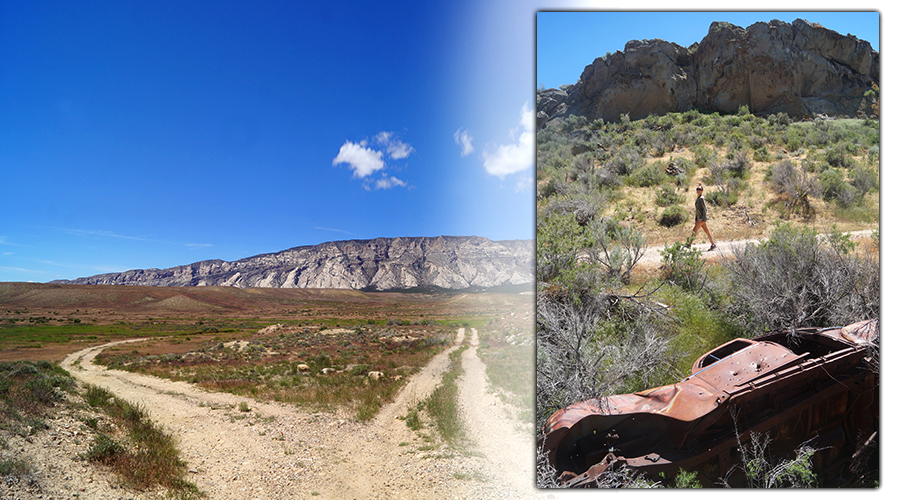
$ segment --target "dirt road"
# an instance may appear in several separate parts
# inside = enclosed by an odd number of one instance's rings
[[[449,349],[434,358],[371,422],[361,423],[333,413],[308,413],[289,405],[261,402],[229,394],[210,392],[185,383],[116,370],[108,370],[91,362],[101,350],[121,342],[85,349],[67,356],[60,365],[81,381],[106,388],[120,398],[145,406],[153,419],[178,438],[183,460],[187,460],[191,480],[212,499],[255,499],[331,498],[352,499],[537,498],[544,495],[532,489],[533,454],[531,430],[510,418],[502,402],[488,392],[484,366],[475,351],[479,336],[473,329],[469,346],[463,354],[464,373],[459,382],[464,419],[475,444],[470,453],[461,453],[439,447],[431,448],[398,417],[406,414],[409,407],[430,394],[449,365]],[[459,329],[455,344],[460,345],[465,339],[465,329]],[[238,410],[242,401],[251,407],[247,413]]]
[[[713,259],[727,259],[733,256],[736,250],[742,248],[749,243],[759,243],[761,239],[748,239],[728,241],[718,241],[715,250],[709,251],[710,246],[705,235],[700,232],[694,241],[693,248],[701,250],[701,258],[708,260]],[[652,266],[658,266],[662,264],[662,255],[665,245],[660,245],[647,248],[645,253],[639,262],[639,265]],[[873,230],[850,231],[851,239],[857,240],[871,236]]]

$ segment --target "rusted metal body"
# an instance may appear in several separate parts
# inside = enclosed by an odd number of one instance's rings
[[[629,467],[652,475],[661,472],[674,475],[681,469],[700,472],[699,478],[705,485],[714,485],[740,462],[737,444],[750,439],[750,432],[768,432],[772,440],[770,452],[787,454],[809,440],[819,451],[814,456],[813,467],[823,485],[839,482],[855,449],[878,429],[878,374],[868,366],[869,347],[879,334],[878,320],[870,320],[839,328],[796,330],[792,336],[784,332],[731,341],[701,356],[694,364],[691,375],[677,383],[640,392],[582,401],[555,412],[546,423],[538,445],[548,452],[549,463],[555,467],[564,487],[589,487],[610,467]]]

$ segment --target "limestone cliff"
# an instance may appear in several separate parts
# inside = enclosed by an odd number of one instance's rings
[[[371,290],[436,289],[468,289],[527,284],[533,282],[534,250],[532,241],[520,240],[494,241],[481,237],[442,237],[406,237],[328,242],[313,246],[302,246],[275,253],[259,255],[231,262],[211,260],[165,269],[147,269],[105,274],[56,283],[122,285],[174,286],[212,286],[304,288],[330,288]]]

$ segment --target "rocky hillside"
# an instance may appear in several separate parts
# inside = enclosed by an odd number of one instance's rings
[[[461,289],[518,285],[533,282],[534,251],[533,242],[524,240],[494,241],[481,237],[442,237],[404,237],[330,242],[312,246],[302,246],[275,253],[259,255],[231,262],[211,260],[165,269],[149,269],[107,274],[54,283],[120,285],[170,286],[217,286],[287,288],[330,288],[378,291],[423,288]]]
[[[818,115],[849,117],[877,117],[877,94],[866,93],[879,83],[879,55],[868,42],[798,19],[790,24],[778,20],[754,24],[745,29],[725,22],[713,23],[704,39],[688,48],[658,39],[629,41],[623,50],[596,59],[586,67],[576,84],[540,91],[537,97],[538,126],[573,115],[583,116],[590,120],[618,121],[626,112],[632,120],[697,108],[702,111],[731,113],[746,105],[751,113],[764,115],[785,112],[793,118],[809,118]]]

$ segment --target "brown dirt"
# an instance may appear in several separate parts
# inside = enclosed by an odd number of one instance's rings
[[[759,243],[760,239],[745,239],[730,241],[716,240],[716,248],[710,251],[710,245],[705,235],[699,230],[692,248],[701,250],[701,257],[705,260],[726,260],[733,257],[735,250],[742,248],[746,245],[752,243]],[[639,262],[638,267],[644,270],[658,269],[662,264],[662,255],[665,245],[652,246],[647,248],[646,252]],[[859,231],[850,231],[851,237],[854,241],[865,241],[870,238],[873,230],[861,230]]]
[[[363,424],[341,414],[308,413],[286,404],[265,403],[229,394],[204,391],[190,384],[116,370],[108,370],[91,362],[101,350],[125,342],[142,342],[140,338],[90,347],[68,355],[60,365],[82,382],[105,387],[117,396],[146,408],[155,422],[177,437],[183,460],[188,461],[189,479],[212,499],[327,498],[373,499],[378,498],[524,498],[544,495],[532,489],[533,453],[532,430],[511,418],[504,404],[488,390],[483,364],[476,354],[477,332],[473,330],[471,344],[463,354],[464,373],[459,383],[464,419],[475,444],[469,454],[444,448],[421,451],[422,439],[399,418],[411,406],[432,392],[449,364],[449,349],[434,358],[372,421]],[[98,480],[91,491],[91,498],[150,498],[153,494],[128,493],[113,486],[102,488],[98,485],[114,485],[114,481]],[[456,345],[464,340],[464,329],[458,329]],[[241,402],[250,406],[249,413],[238,410]],[[72,470],[84,468],[84,463],[71,463]]]

